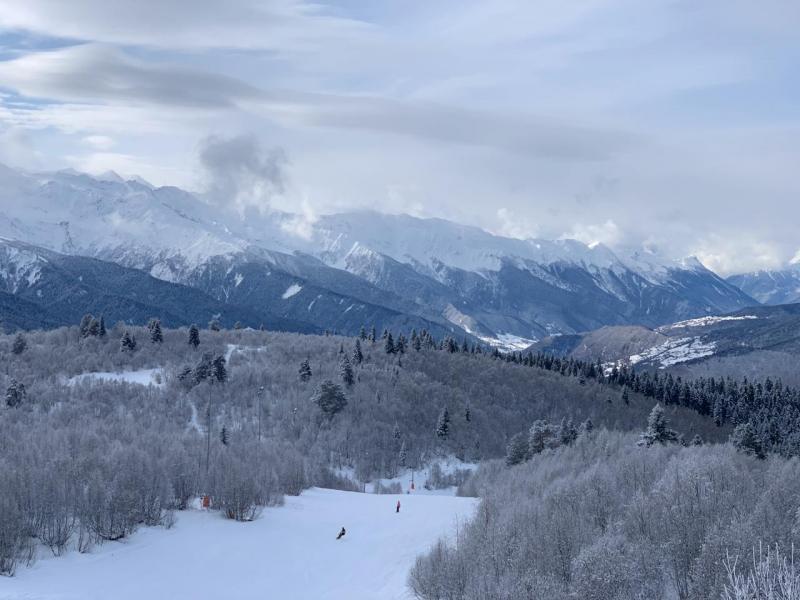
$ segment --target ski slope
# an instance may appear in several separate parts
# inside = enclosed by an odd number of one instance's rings
[[[470,518],[478,500],[436,495],[382,495],[353,493],[314,488],[297,497],[287,497],[284,507],[266,509],[255,523],[237,523],[222,518],[219,513],[191,510],[180,513],[174,529],[142,528],[127,541],[104,544],[85,556],[73,551],[58,558],[43,556],[31,569],[20,568],[14,578],[0,578],[0,600],[217,600],[227,598],[242,600],[392,600],[412,598],[406,587],[406,577],[416,555],[426,550],[438,537],[453,533],[456,522]],[[334,540],[342,525],[348,530],[343,540]],[[400,514],[394,512],[398,498],[403,503]]]

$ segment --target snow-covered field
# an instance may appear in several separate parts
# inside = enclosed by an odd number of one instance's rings
[[[745,315],[741,316],[709,316],[682,321],[663,326],[656,329],[656,331],[663,332],[673,329],[682,328],[707,326],[723,322],[730,321],[751,320],[758,319],[758,317],[754,315]]]
[[[452,533],[457,520],[466,520],[472,513],[478,500],[451,496],[405,494],[396,496],[352,493],[313,488],[296,497],[287,497],[285,507],[266,509],[258,520],[249,524],[228,521],[215,512],[191,510],[180,513],[174,529],[142,528],[127,541],[107,543],[84,555],[72,551],[58,558],[44,556],[31,569],[21,568],[13,578],[0,578],[0,600],[327,600],[389,600],[410,598],[405,580],[416,555],[426,550],[438,537]],[[344,525],[347,535],[339,541],[334,538]],[[402,502],[401,513],[394,513],[397,499]]]
[[[162,386],[162,369],[156,368],[154,369],[145,369],[133,371],[125,371],[118,373],[104,372],[86,373],[72,377],[69,381],[70,385],[88,379],[96,379],[108,381],[116,381],[158,386]]]
[[[673,340],[659,346],[650,348],[641,354],[630,356],[630,362],[634,364],[645,361],[658,364],[662,369],[675,364],[713,355],[716,347],[715,342],[705,342],[699,338],[684,338]]]

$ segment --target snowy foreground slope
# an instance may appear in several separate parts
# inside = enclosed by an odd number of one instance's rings
[[[424,494],[382,495],[352,493],[314,488],[297,497],[287,497],[285,507],[266,509],[255,523],[239,523],[223,519],[219,513],[191,510],[180,513],[174,529],[142,528],[126,542],[108,543],[83,556],[75,551],[58,558],[43,558],[31,569],[20,569],[14,578],[0,578],[0,600],[217,600],[223,598],[270,600],[386,600],[411,598],[404,582],[416,555],[426,550],[438,537],[453,533],[456,523],[470,517],[476,505],[476,499]],[[339,542],[334,538],[343,525],[348,533]],[[400,515],[394,512],[398,498],[402,504]]]

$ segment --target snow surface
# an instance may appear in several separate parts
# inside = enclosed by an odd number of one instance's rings
[[[645,361],[657,363],[662,369],[675,364],[713,355],[716,347],[715,342],[704,342],[698,337],[693,338],[684,338],[673,340],[661,345],[649,349],[639,355],[630,356],[630,362],[634,364]]]
[[[657,331],[667,330],[677,328],[698,327],[712,325],[720,322],[746,320],[758,319],[758,317],[753,315],[744,315],[742,316],[709,316],[692,319],[674,323],[658,328]]]
[[[44,555],[31,569],[19,568],[16,577],[0,580],[0,598],[7,600],[198,600],[393,600],[413,598],[406,588],[406,576],[417,555],[430,547],[440,536],[453,534],[456,523],[472,516],[477,499],[418,494],[388,495],[363,494],[314,488],[297,497],[287,497],[285,507],[266,509],[254,523],[238,523],[224,519],[219,513],[194,510],[179,512],[177,525],[173,529],[142,528],[127,541],[106,543],[85,555],[72,551],[58,558]],[[348,533],[339,541],[334,538],[343,525]],[[394,513],[398,498],[402,505],[400,514]]]
[[[130,383],[145,385],[152,385],[158,387],[163,386],[163,381],[157,380],[158,376],[163,374],[162,369],[158,368],[148,369],[130,371],[125,371],[118,373],[104,372],[86,373],[75,376],[69,379],[68,384],[73,386],[76,382],[94,379],[109,381],[124,381]]]
[[[297,294],[302,290],[302,286],[296,284],[292,284],[284,293],[282,296],[283,299],[287,299]]]

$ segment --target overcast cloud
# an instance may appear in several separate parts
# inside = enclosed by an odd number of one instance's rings
[[[615,246],[646,245],[674,258],[694,253],[719,273],[779,267],[800,255],[800,136],[799,115],[800,4],[792,0],[710,0],[701,3],[679,0],[482,1],[466,0],[314,4],[291,0],[164,1],[151,0],[0,0],[0,161],[27,168],[75,167],[99,172],[111,168],[138,173],[154,183],[208,190],[212,196],[235,207],[283,208],[312,215],[361,207],[454,219],[510,236],[568,237]]]

